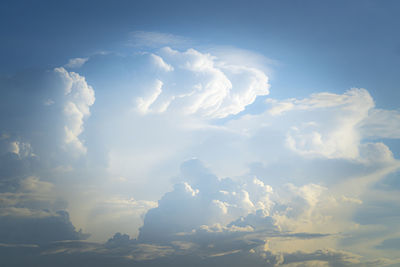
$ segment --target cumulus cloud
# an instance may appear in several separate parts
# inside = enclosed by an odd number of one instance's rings
[[[83,125],[84,121],[90,114],[89,107],[93,105],[95,100],[93,88],[85,82],[85,78],[76,73],[67,71],[63,68],[56,68],[54,71],[59,75],[64,83],[64,93],[66,100],[64,107],[64,114],[66,117],[66,124],[64,127],[65,134],[64,141],[67,147],[69,146],[80,153],[85,153],[86,149],[79,138],[79,136],[83,130]]]
[[[272,103],[273,107],[268,112],[272,115],[278,115],[292,110],[305,111],[309,121],[302,121],[301,124],[293,125],[287,135],[287,145],[296,152],[307,155],[320,155],[331,158],[357,158],[359,155],[358,146],[361,138],[359,130],[360,124],[368,115],[368,112],[375,106],[372,98],[365,89],[352,89],[341,95],[329,93],[321,93],[315,94],[308,98],[300,100],[293,99],[280,102]]]
[[[77,240],[86,239],[88,235],[76,230],[70,219],[65,198],[59,195],[60,191],[56,184],[49,180],[58,180],[51,176],[61,173],[56,169],[63,165],[71,164],[75,155],[83,152],[81,143],[78,137],[83,130],[83,121],[90,115],[89,106],[93,104],[94,98],[94,91],[86,82],[83,77],[75,73],[69,73],[63,67],[52,71],[29,71],[0,79],[2,97],[0,101],[2,106],[7,109],[7,114],[1,114],[2,126],[0,132],[0,232],[2,242],[9,244],[41,244],[64,240]],[[74,145],[74,149],[65,149]]]
[[[181,168],[181,176],[183,181],[175,185],[173,191],[167,193],[160,199],[158,207],[148,211],[146,215],[137,240],[141,243],[158,244],[175,244],[207,257],[214,255],[227,255],[231,253],[242,253],[256,248],[263,253],[271,253],[277,255],[294,253],[300,246],[306,251],[312,251],[322,247],[335,247],[336,240],[340,237],[337,233],[344,230],[349,231],[352,224],[344,211],[349,199],[342,196],[335,196],[334,192],[327,192],[328,188],[315,184],[307,184],[299,187],[291,184],[279,189],[277,194],[272,188],[256,178],[235,181],[229,178],[219,179],[214,175],[197,160],[191,160],[184,163]],[[342,217],[332,217],[332,214],[341,214]]]
[[[133,236],[137,236],[139,228],[143,220],[144,216],[148,210],[157,206],[157,202],[154,201],[138,200],[117,195],[98,195],[94,194],[89,200],[85,200],[88,202],[85,207],[81,207],[82,213],[91,219],[84,224],[86,229],[90,229],[90,233],[95,236],[95,240],[101,240],[99,241],[107,240],[113,233],[120,231],[129,234]]]
[[[202,165],[200,161],[196,160],[192,160],[184,163],[181,168],[183,182],[176,184],[173,191],[166,194],[159,200],[158,207],[148,211],[145,217],[143,226],[140,230],[138,240],[142,242],[164,242],[180,232],[189,232],[197,229],[203,225],[209,225],[220,224],[225,225],[241,216],[246,216],[250,213],[256,213],[256,204],[262,211],[259,216],[264,217],[268,215],[271,204],[269,196],[272,192],[270,188],[265,186],[261,181],[255,180],[251,181],[250,186],[237,183],[228,178],[220,180]],[[229,226],[243,227],[248,226],[238,223],[234,223]],[[271,229],[274,228],[271,218],[270,220]]]
[[[183,52],[166,47],[160,50],[159,55],[151,54],[151,58],[154,65],[170,74],[164,76],[157,81],[156,90],[152,93],[148,93],[148,102],[142,96],[137,99],[138,107],[140,111],[150,111],[149,107],[161,113],[167,110],[187,114],[189,115],[194,114],[209,118],[223,118],[229,115],[238,113],[254,101],[257,96],[269,94],[269,89],[268,78],[264,72],[254,67],[230,63],[229,61],[222,61],[210,54],[206,53],[202,53],[194,49],[189,49]]]
[[[14,77],[1,79],[1,89],[4,96],[1,101],[7,111],[1,115],[2,124],[1,135],[9,136],[8,140],[12,141],[13,151],[21,157],[36,154],[42,161],[49,160],[57,160],[63,153],[63,159],[69,156],[85,153],[86,149],[80,137],[83,130],[83,124],[90,114],[90,107],[95,101],[93,88],[88,84],[83,76],[60,67],[50,71],[31,71],[19,74]],[[11,82],[14,80],[22,81],[17,83]],[[57,153],[59,157],[54,157]],[[69,153],[65,153],[67,149]]]

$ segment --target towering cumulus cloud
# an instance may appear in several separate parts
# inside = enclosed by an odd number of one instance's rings
[[[59,195],[59,191],[53,181],[60,172],[75,161],[77,156],[84,154],[86,149],[79,137],[83,130],[84,120],[90,115],[89,108],[94,102],[94,90],[88,85],[83,77],[75,73],[67,71],[63,68],[57,68],[52,71],[41,72],[29,71],[1,80],[1,104],[5,111],[1,115],[0,160],[0,241],[4,247],[21,246],[33,247],[57,241],[86,239],[89,235],[76,230],[69,217],[66,200]]]
[[[85,82],[85,78],[76,73],[67,71],[63,68],[56,68],[54,71],[59,75],[63,82],[64,86],[65,103],[64,104],[64,113],[66,120],[64,128],[65,134],[64,140],[66,147],[70,147],[80,153],[85,153],[86,149],[79,138],[79,136],[83,130],[83,120],[87,118],[90,114],[89,107],[93,105],[95,100],[93,88]]]

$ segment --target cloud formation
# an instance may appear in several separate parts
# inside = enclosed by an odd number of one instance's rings
[[[230,58],[229,52],[202,51],[194,48],[172,49],[173,36],[142,33],[135,35],[142,48],[152,46],[158,49],[126,55],[109,53],[73,59],[67,65],[44,72],[19,74],[1,79],[1,112],[2,127],[0,133],[0,232],[1,238],[0,253],[10,264],[25,265],[29,262],[44,266],[59,262],[78,263],[84,260],[90,266],[128,265],[147,266],[192,265],[219,266],[223,263],[235,266],[371,266],[390,266],[398,263],[394,250],[398,233],[396,210],[399,199],[395,188],[389,190],[380,183],[386,176],[399,170],[400,164],[384,138],[398,138],[397,111],[376,108],[372,97],[367,90],[354,88],[341,93],[319,92],[302,99],[269,99],[260,109],[250,113],[246,109],[269,93],[268,75],[259,60],[246,60],[245,53]],[[22,259],[13,257],[22,251],[28,255]],[[92,234],[91,242],[84,241],[87,232]],[[146,38],[155,40],[154,44],[145,44]],[[184,161],[178,175],[175,167]],[[79,68],[79,72],[72,72],[68,68]]]
[[[65,103],[63,112],[66,118],[66,124],[64,127],[64,135],[65,133],[64,141],[67,147],[71,147],[79,153],[85,153],[86,149],[79,138],[79,135],[82,133],[84,120],[90,115],[90,106],[94,104],[95,99],[94,95],[94,91],[92,87],[86,83],[85,78],[76,73],[67,71],[63,68],[56,68],[54,71],[59,75],[63,82],[65,87],[64,86]]]
[[[194,114],[209,118],[223,118],[243,111],[246,106],[254,102],[256,97],[262,95],[267,95],[269,91],[268,77],[259,69],[242,65],[233,64],[229,62],[222,61],[208,53],[202,53],[194,49],[189,49],[183,52],[166,47],[160,50],[160,55],[150,54],[150,58],[155,66],[168,73],[161,76],[156,82],[154,88],[148,89],[146,93],[147,97],[139,97],[137,100],[138,109],[143,113],[153,112],[162,113],[168,110],[169,111],[191,115]]]

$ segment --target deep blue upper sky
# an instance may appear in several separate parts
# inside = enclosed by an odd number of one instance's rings
[[[296,96],[301,97],[317,91],[325,91],[342,92],[352,87],[364,87],[370,91],[379,107],[398,108],[400,76],[400,36],[398,32],[400,21],[398,14],[400,10],[400,2],[395,1],[283,1],[62,1],[1,1],[0,6],[0,32],[2,41],[0,45],[0,73],[9,74],[29,68],[47,68],[65,64],[69,58],[86,56],[101,50],[124,50],[130,32],[139,30],[171,33],[189,38],[200,44],[229,45],[258,52],[269,58],[279,61],[279,66],[272,66],[276,73],[272,78],[271,97],[287,97],[289,92],[296,91]]]

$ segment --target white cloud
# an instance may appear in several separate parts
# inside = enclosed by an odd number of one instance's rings
[[[70,59],[68,63],[64,66],[67,68],[79,68],[83,66],[89,59],[90,58],[73,58],[71,59]]]
[[[139,240],[146,242],[158,242],[168,240],[174,235],[180,232],[190,232],[204,225],[209,226],[216,224],[220,224],[225,225],[240,217],[256,212],[256,206],[253,202],[257,203],[257,207],[265,209],[262,213],[268,215],[271,206],[271,202],[269,198],[272,193],[271,188],[265,185],[260,181],[255,179],[250,180],[248,184],[238,183],[228,178],[220,180],[206,169],[198,160],[191,160],[186,162],[182,166],[182,178],[184,182],[176,184],[173,191],[165,194],[161,199],[157,208],[150,210],[146,215],[143,226],[140,231]]]
[[[171,65],[167,63],[159,56],[154,54],[150,54],[150,56],[154,64],[161,69],[168,72],[171,71],[175,70],[174,69]]]
[[[87,84],[85,78],[74,72],[68,72],[63,67],[54,69],[55,73],[58,73],[64,83],[65,102],[64,107],[64,114],[66,118],[66,124],[64,127],[65,134],[64,141],[67,147],[70,147],[78,153],[86,153],[86,149],[79,137],[79,136],[83,131],[84,120],[90,115],[90,106],[94,104],[95,98],[93,88]]]
[[[363,134],[364,138],[389,138],[400,139],[400,112],[397,110],[392,110],[374,109],[370,111],[368,118],[364,121],[362,126]]]
[[[291,110],[311,110],[327,108],[338,107],[342,107],[343,110],[350,111],[359,111],[360,113],[364,113],[375,106],[372,98],[366,89],[361,89],[353,88],[340,95],[332,93],[325,92],[312,94],[309,98],[301,99],[302,100],[294,99],[289,99],[284,101],[276,102],[272,101],[273,106],[268,112],[274,115],[278,115]]]
[[[171,75],[165,75],[159,79],[163,84],[163,90],[157,94],[153,94],[149,99],[156,108],[161,111],[167,111],[177,112],[189,115],[195,114],[207,118],[223,118],[229,115],[238,113],[244,110],[246,106],[254,102],[255,98],[260,95],[267,95],[269,92],[268,78],[264,72],[254,67],[250,67],[245,65],[233,64],[228,61],[221,61],[210,54],[206,54],[193,49],[182,52],[166,47],[161,50],[159,55],[151,55],[157,66],[169,72],[174,71]],[[150,101],[144,101],[141,95],[138,103],[139,109],[143,111],[148,109]],[[164,59],[168,59],[169,64],[164,63]]]
[[[158,32],[139,31],[135,31],[130,34],[130,45],[138,47],[159,47],[168,45],[169,46],[175,46],[189,43],[188,39],[181,36],[170,34]]]
[[[372,98],[368,92],[364,89],[356,89],[354,88],[342,94],[324,93],[313,94],[310,98],[306,98],[302,100],[292,99],[281,101],[268,100],[273,107],[266,112],[273,116],[282,115],[289,112],[299,112],[298,116],[301,120],[292,126],[287,133],[286,143],[289,148],[303,155],[307,155],[314,156],[318,155],[330,158],[340,158],[355,159],[359,157],[359,147],[362,137],[360,126],[365,119],[368,118],[369,111],[374,108],[374,103]]]
[[[149,94],[146,98],[142,97],[138,97],[136,100],[137,106],[138,111],[143,114],[149,113],[149,112],[153,111],[150,107],[157,99],[158,97],[162,92],[163,81],[157,80],[154,85],[154,89],[150,91],[150,96]],[[167,107],[167,105],[165,108],[161,106],[161,110],[155,110],[159,112],[164,112]]]
[[[90,219],[85,222],[82,226],[85,229],[90,229],[90,233],[94,236],[90,239],[93,241],[103,241],[108,239],[112,235],[117,232],[123,232],[133,236],[137,236],[139,228],[143,221],[143,217],[149,209],[157,207],[157,202],[155,201],[138,200],[131,198],[126,198],[119,195],[105,195],[91,193],[90,200],[81,199],[81,201],[86,201],[86,204],[81,204],[81,213],[86,214]],[[79,215],[85,218],[86,216]]]

